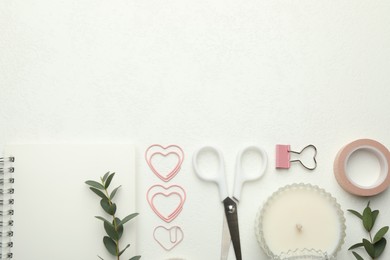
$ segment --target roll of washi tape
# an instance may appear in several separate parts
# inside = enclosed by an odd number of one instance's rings
[[[343,147],[338,153],[335,159],[334,164],[334,174],[339,184],[343,189],[352,194],[360,196],[373,196],[378,194],[382,192],[388,188],[390,184],[390,153],[388,149],[383,145],[375,140],[367,139],[360,139],[352,142]],[[369,186],[363,186],[357,183],[348,176],[347,168],[348,162],[351,157],[351,155],[358,151],[367,151],[371,153],[377,157],[380,165],[380,171],[379,176],[375,183]]]

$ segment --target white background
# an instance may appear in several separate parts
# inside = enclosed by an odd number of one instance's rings
[[[253,225],[256,212],[268,196],[279,187],[295,182],[307,182],[320,185],[336,197],[344,210],[350,208],[363,209],[368,200],[345,193],[333,178],[333,162],[335,155],[342,146],[358,138],[372,138],[390,147],[390,103],[390,2],[385,0],[376,1],[348,0],[293,1],[169,0],[164,1],[132,0],[66,0],[0,0],[0,143],[136,143],[137,149],[139,227],[138,250],[145,260],[165,259],[169,256],[178,256],[188,259],[218,259],[222,211],[215,186],[200,181],[193,175],[190,159],[193,150],[204,144],[218,145],[224,152],[231,183],[236,151],[249,143],[264,146],[270,158],[266,174],[260,181],[245,186],[239,210],[243,259],[266,259],[255,239]],[[185,234],[184,242],[170,252],[163,251],[152,238],[153,227],[164,223],[153,214],[145,200],[147,187],[160,182],[147,168],[143,156],[145,149],[152,143],[181,145],[187,154],[180,174],[171,181],[187,188],[188,198],[182,213],[172,224],[181,225]],[[298,150],[311,142],[318,147],[318,168],[313,172],[307,172],[297,165],[284,172],[274,170],[274,146],[278,143],[290,144]],[[347,248],[365,235],[357,219],[347,213],[347,240],[338,259],[354,259]],[[370,199],[373,207],[381,210],[377,227],[390,224],[389,191]],[[386,249],[382,259],[390,258],[390,250]]]

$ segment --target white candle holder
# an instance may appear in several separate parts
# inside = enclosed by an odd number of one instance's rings
[[[327,253],[320,250],[308,249],[299,249],[292,251],[285,252],[287,253],[282,253],[277,256],[275,256],[271,259],[278,260],[305,260],[331,260],[336,258],[333,256],[329,256]]]
[[[264,252],[272,259],[277,260],[299,260],[303,259],[328,260],[335,259],[336,254],[341,248],[344,242],[346,236],[345,231],[346,227],[344,214],[340,206],[332,195],[319,187],[308,184],[299,183],[288,185],[279,189],[271,195],[257,215],[255,223],[255,230],[257,239]],[[296,203],[301,208],[306,206],[303,201],[289,203],[294,196],[291,196],[297,193],[314,197],[314,202],[325,204],[327,212],[334,216],[332,223],[335,227],[334,237],[327,238],[328,242],[331,241],[330,246],[325,248],[313,248],[310,239],[314,234],[309,234],[306,233],[305,227],[310,228],[305,223],[297,222],[292,228],[296,230],[283,231],[284,223],[280,223],[281,227],[277,232],[279,237],[283,236],[283,232],[289,232],[291,236],[307,235],[308,245],[301,244],[296,248],[290,248],[284,244],[276,249],[275,244],[279,241],[267,241],[267,238],[270,239],[270,228],[263,226],[264,221],[269,224],[270,217],[266,214],[275,214],[275,204],[280,203],[280,200],[286,199],[288,203],[287,207],[292,208]],[[282,217],[278,215],[272,219],[273,222],[278,221],[284,222],[289,221],[295,217],[293,215],[285,214]],[[310,213],[316,209],[305,208]],[[323,225],[320,219],[318,219],[318,225]],[[278,206],[280,210],[280,207],[284,213],[284,207]],[[320,236],[324,234],[315,234],[316,236]],[[318,212],[313,213],[314,217]],[[294,235],[290,233],[295,232]],[[273,225],[278,226],[273,223]]]

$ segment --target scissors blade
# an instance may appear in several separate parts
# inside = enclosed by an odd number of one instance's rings
[[[227,221],[226,216],[227,215],[223,214],[223,225],[222,230],[221,249],[221,255],[220,260],[226,260],[228,259],[229,251],[231,243],[231,238]]]
[[[225,213],[228,224],[229,229],[231,238],[232,241],[235,254],[237,260],[242,260],[241,251],[238,220],[237,207],[237,205],[235,201],[234,201],[229,197],[228,197],[223,201],[224,205]]]

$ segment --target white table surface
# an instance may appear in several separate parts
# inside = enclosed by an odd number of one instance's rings
[[[210,144],[218,146],[224,151],[230,184],[233,179],[233,168],[236,151],[246,145],[255,144],[265,148],[270,159],[266,174],[260,181],[245,186],[240,205],[240,223],[244,259],[266,259],[254,236],[253,227],[256,213],[268,196],[280,187],[295,182],[304,182],[319,185],[334,195],[344,209],[363,209],[368,200],[345,192],[337,183],[333,175],[333,162],[336,154],[343,145],[360,138],[372,138],[390,147],[390,47],[390,5],[388,1],[247,1],[151,1],[125,0],[109,1],[41,0],[35,1],[1,0],[0,8],[0,143],[134,143],[137,147],[138,207],[141,214],[138,220],[138,251],[146,260],[163,259],[176,256],[188,259],[218,259],[222,220],[216,187],[200,181],[193,173],[190,160],[193,151],[201,145]],[[185,234],[184,242],[169,252],[163,251],[151,237],[155,226],[164,224],[150,209],[144,197],[149,186],[161,182],[150,172],[143,158],[143,152],[152,143],[181,145],[186,155],[180,174],[171,181],[186,187],[188,199],[181,214],[172,224],[181,226]],[[289,144],[298,150],[311,142],[318,147],[318,168],[313,172],[307,172],[297,165],[281,173],[274,168],[274,148],[276,143]],[[339,259],[355,259],[346,249],[366,235],[356,218],[346,212],[347,226],[347,241],[339,254]],[[381,210],[377,227],[390,224],[389,190],[370,199],[373,207]],[[386,249],[382,259],[390,258],[390,250]]]

